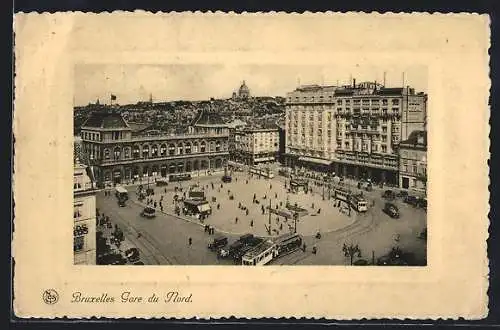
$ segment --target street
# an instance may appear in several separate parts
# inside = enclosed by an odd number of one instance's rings
[[[278,176],[271,180],[248,177],[247,173],[235,172],[231,183],[221,183],[221,176],[209,176],[182,183],[172,183],[165,187],[149,186],[155,189],[154,200],[159,201],[162,195],[164,208],[162,213],[157,206],[157,215],[153,220],[139,216],[145,205],[137,200],[136,186],[128,186],[129,200],[124,208],[119,206],[113,194],[106,196],[101,191],[97,196],[97,208],[123,229],[128,242],[139,249],[145,264],[179,265],[233,265],[232,260],[217,259],[215,252],[210,251],[206,246],[214,236],[206,233],[203,226],[207,224],[214,227],[216,231],[228,237],[230,244],[243,234],[250,233],[259,236],[269,236],[265,228],[269,221],[269,213],[262,214],[261,208],[269,199],[279,201],[289,200],[309,210],[310,214],[303,217],[297,222],[297,232],[303,236],[306,247],[306,252],[300,250],[273,261],[274,265],[344,265],[350,263],[342,250],[343,244],[358,245],[362,255],[354,259],[365,259],[370,262],[388,253],[390,249],[397,246],[405,251],[410,251],[420,260],[426,260],[426,241],[418,238],[418,234],[426,227],[426,214],[424,210],[413,207],[398,200],[393,201],[399,208],[401,215],[399,219],[391,218],[381,210],[386,201],[382,196],[384,189],[376,188],[372,191],[363,193],[369,204],[375,203],[366,213],[357,213],[353,211],[351,216],[341,213],[333,204],[332,200],[323,200],[323,186],[312,184],[313,193],[305,194],[287,194],[284,188],[285,178]],[[184,190],[196,183],[204,189],[214,212],[202,223],[193,217],[174,215],[174,204],[173,199],[175,186]],[[284,223],[281,230],[271,236],[288,232],[292,229],[284,219],[271,215],[273,229]],[[249,210],[248,216],[238,208],[238,203],[243,203]],[[252,203],[253,194],[258,194],[259,204]],[[322,235],[321,239],[314,238],[318,230]],[[310,251],[314,245],[319,252],[314,254]],[[355,182],[345,182],[352,185],[352,189],[356,191]],[[229,199],[229,195],[235,195],[234,199]],[[273,207],[279,202],[271,202]],[[320,207],[321,214],[316,213]],[[218,211],[216,204],[221,205]],[[188,245],[191,237],[192,244]]]

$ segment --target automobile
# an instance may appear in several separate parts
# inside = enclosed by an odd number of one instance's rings
[[[226,183],[230,183],[232,181],[232,177],[228,175],[224,175],[222,178],[222,182]]]
[[[168,186],[168,180],[164,178],[160,178],[162,179],[157,179],[156,181],[156,185],[159,187],[164,186]]]
[[[133,263],[140,261],[140,259],[138,255],[137,257],[135,257],[127,258],[128,262]]]
[[[397,206],[391,203],[385,203],[383,210],[386,214],[387,214],[392,218],[399,218],[400,216]]]
[[[214,237],[213,241],[208,244],[208,249],[209,249],[213,251],[219,248],[221,248],[227,245],[228,241],[228,238],[224,236],[221,235]]]
[[[404,202],[413,206],[417,206],[418,199],[417,198],[417,197],[411,195],[408,195],[404,198]]]
[[[408,192],[403,190],[402,190],[398,192],[397,197],[405,199],[403,198],[406,198],[408,196]]]
[[[127,259],[123,258],[124,257],[119,254],[113,254],[110,261],[111,261],[110,265],[123,265],[127,263]]]
[[[140,215],[143,217],[150,218],[154,218],[156,215],[156,210],[154,208],[150,207],[145,207],[143,211],[142,211]]]
[[[354,263],[353,261],[353,265],[360,266],[364,266],[368,265],[368,261],[364,259],[360,259],[356,260]]]
[[[391,190],[387,190],[383,193],[382,197],[388,199],[394,199],[395,197],[395,193]]]
[[[239,240],[234,242],[230,245],[219,249],[217,255],[220,258],[227,258],[231,256],[232,255],[234,255],[241,249],[246,246]]]
[[[144,262],[140,261],[136,261],[138,262],[134,262],[133,265],[144,265]]]
[[[425,198],[418,198],[416,204],[419,207],[425,210],[427,210],[427,199]]]
[[[136,248],[130,248],[125,251],[125,255],[129,261],[133,262],[132,258],[133,259],[138,259],[140,255],[140,253],[138,249]]]

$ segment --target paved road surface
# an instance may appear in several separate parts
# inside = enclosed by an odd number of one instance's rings
[[[272,264],[295,265],[345,265],[348,261],[342,252],[342,244],[358,244],[362,252],[362,258],[371,261],[372,250],[377,258],[385,254],[394,246],[399,246],[404,250],[414,252],[421,260],[426,258],[426,242],[417,238],[421,230],[426,227],[426,214],[423,210],[414,208],[400,201],[396,201],[402,215],[401,219],[392,219],[381,211],[385,201],[381,196],[382,189],[375,189],[371,192],[364,192],[365,197],[370,201],[375,201],[375,206],[371,208],[368,213],[359,215],[356,222],[336,231],[322,234],[322,238],[318,240],[312,236],[303,237],[307,247],[307,252],[297,251],[277,260]],[[139,216],[142,207],[135,203],[129,201],[126,207],[120,208],[113,196],[105,198],[102,192],[97,195],[97,206],[101,211],[110,216],[112,221],[120,225],[131,242],[136,245],[147,260],[147,264],[187,264],[197,265],[232,264],[231,261],[217,259],[214,253],[207,249],[207,245],[212,237],[205,233],[202,226],[176,217],[160,214],[154,219],[145,219]],[[318,253],[314,256],[310,250],[314,244],[318,247]],[[217,180],[215,176],[201,179],[204,181]],[[238,237],[234,235],[229,235],[230,243]],[[189,247],[188,240],[190,236],[193,240],[193,244]],[[394,240],[396,234],[400,236],[399,242]],[[166,189],[173,190],[173,186],[169,185]],[[313,187],[318,192],[323,188]],[[143,236],[136,238],[139,231]],[[281,177],[277,177],[279,181],[285,180]]]
[[[152,219],[147,219],[140,216],[142,209],[139,205],[129,201],[125,207],[119,207],[115,197],[114,196],[104,197],[103,193],[98,193],[97,200],[97,207],[108,216],[110,216],[112,222],[118,224],[124,231],[131,243],[136,244],[142,255],[145,255],[150,264],[167,264],[199,265],[232,264],[232,262],[224,260],[218,260],[215,253],[208,250],[207,245],[213,237],[204,232],[203,227],[174,217],[162,214],[158,214],[156,218]],[[188,237],[192,237],[192,245],[188,246]],[[140,231],[142,237],[136,237]]]

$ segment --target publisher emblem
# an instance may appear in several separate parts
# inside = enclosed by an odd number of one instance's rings
[[[43,297],[42,295],[43,301],[47,304],[52,305],[58,302],[59,298],[59,294],[53,289],[48,289],[43,292]]]

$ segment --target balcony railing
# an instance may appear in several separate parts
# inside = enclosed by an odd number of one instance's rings
[[[100,141],[88,140],[88,142],[109,143],[128,143],[148,141],[165,140],[172,140],[193,139],[210,138],[214,137],[216,138],[225,137],[229,137],[229,133],[207,133],[205,134],[172,134],[168,135],[166,134],[162,135],[138,136],[133,136],[128,139],[121,139],[117,140],[111,139],[104,139]]]
[[[91,160],[91,165],[106,165],[104,166],[112,165],[116,165],[126,163],[138,163],[152,161],[159,161],[172,160],[183,159],[193,157],[221,156],[230,154],[228,150],[223,151],[203,152],[183,154],[156,156],[158,157],[152,157],[128,158],[124,158],[114,159],[114,158],[98,160]]]

